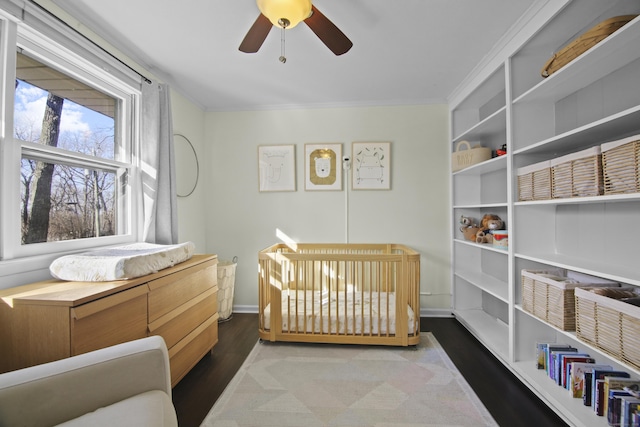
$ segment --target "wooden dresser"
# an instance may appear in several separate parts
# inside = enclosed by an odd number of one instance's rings
[[[64,358],[151,335],[160,335],[166,340],[170,358],[172,386],[176,385],[188,372],[218,341],[217,284],[217,255],[194,255],[190,260],[146,276],[130,280],[106,282],[70,282],[51,280],[0,290],[0,373]]]

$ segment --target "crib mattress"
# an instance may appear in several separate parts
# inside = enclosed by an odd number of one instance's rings
[[[321,293],[317,291],[282,291],[282,332],[296,332],[359,335],[395,334],[396,322],[395,293],[391,292],[373,293],[348,292],[330,293]],[[415,314],[412,308],[407,304],[408,324],[408,331],[415,330]],[[271,312],[271,303],[264,308],[264,326],[266,330],[270,330]]]
[[[89,251],[82,253],[64,256],[54,260],[50,266],[50,272],[54,278],[70,281],[88,281],[93,282],[131,279],[153,273],[190,259],[194,252],[195,246],[191,241],[173,245],[164,245],[145,243],[138,243],[103,249]]]

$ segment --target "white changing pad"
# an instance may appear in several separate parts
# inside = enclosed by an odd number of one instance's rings
[[[111,248],[95,250],[82,253],[64,256],[54,260],[50,266],[51,275],[58,279],[70,281],[89,281],[93,282],[131,279],[153,273],[187,260],[191,258],[195,249],[195,245],[191,241],[173,245],[164,245],[145,243],[137,243]]]

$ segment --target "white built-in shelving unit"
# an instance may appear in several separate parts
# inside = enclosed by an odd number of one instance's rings
[[[640,240],[640,194],[631,194],[521,202],[517,198],[517,169],[532,164],[640,133],[640,16],[546,79],[541,77],[540,70],[552,54],[575,37],[603,20],[619,15],[640,14],[640,3],[636,0],[563,0],[549,3],[540,14],[547,17],[535,29],[527,28],[521,42],[496,66],[483,72],[487,77],[471,83],[451,105],[451,136],[452,152],[461,139],[496,150],[506,143],[509,153],[451,174],[452,222],[453,302],[455,316],[504,364],[571,426],[607,426],[606,418],[596,416],[580,399],[574,399],[535,367],[535,342],[563,342],[588,352],[600,362],[610,364],[640,377],[640,371],[577,339],[575,333],[561,330],[522,310],[520,270],[562,268],[640,287],[637,250]],[[463,215],[479,219],[486,213],[498,214],[505,222],[509,231],[509,249],[502,250],[464,240],[458,219]]]

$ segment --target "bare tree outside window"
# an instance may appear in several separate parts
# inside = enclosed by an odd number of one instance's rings
[[[113,170],[103,170],[89,162],[84,166],[82,161],[59,161],[39,158],[37,154],[23,152],[21,167],[21,228],[23,244],[87,238],[113,235],[117,234],[117,176]],[[101,92],[100,106],[86,105],[95,102],[96,91],[63,75],[59,78],[58,87],[71,84],[76,86],[69,92],[74,98],[62,96],[67,92],[53,93],[52,88],[35,86],[36,78],[31,82],[17,79],[16,88],[14,135],[16,139],[81,154],[86,158],[111,159],[115,158],[114,139],[115,121],[113,115],[115,100],[106,98]],[[112,112],[111,117],[103,112]]]

